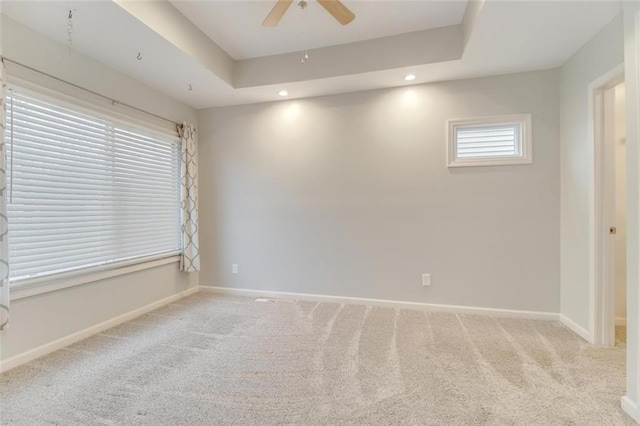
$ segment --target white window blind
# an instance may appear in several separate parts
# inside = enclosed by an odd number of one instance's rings
[[[468,158],[497,157],[514,156],[519,155],[520,148],[519,143],[519,125],[462,126],[456,128],[456,152],[457,158]]]
[[[180,150],[178,138],[123,124],[65,103],[14,89],[10,91],[7,101],[5,142],[7,146],[9,243],[12,282],[135,259],[179,252],[181,244],[180,231]]]
[[[480,118],[482,119],[453,120],[449,121],[449,133],[448,137],[449,151],[449,167],[466,166],[519,164],[531,163],[530,115],[526,115]]]

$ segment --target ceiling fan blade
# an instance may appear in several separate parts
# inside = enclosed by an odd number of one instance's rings
[[[275,27],[279,22],[283,16],[290,6],[293,0],[278,0],[277,2],[265,19],[262,24],[263,26],[270,27]]]
[[[342,3],[338,0],[317,0],[320,5],[339,22],[343,25],[350,23],[355,18],[355,14],[350,10]]]

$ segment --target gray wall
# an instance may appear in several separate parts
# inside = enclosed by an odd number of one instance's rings
[[[183,291],[192,286],[189,275],[178,271],[178,262],[153,268],[39,295],[12,301],[10,325],[2,334],[1,360],[5,360],[72,334],[125,314]]]
[[[558,74],[554,70],[274,103],[204,110],[199,112],[201,237],[203,268],[200,277],[201,285],[527,310],[558,312],[560,287],[559,240],[560,231]],[[445,165],[445,123],[447,119],[517,113],[533,113],[534,165],[449,169]],[[421,273],[432,273],[432,288],[421,287]],[[239,274],[231,274],[231,263],[239,263]]]

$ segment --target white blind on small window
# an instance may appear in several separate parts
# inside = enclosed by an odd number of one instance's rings
[[[72,105],[12,89],[7,100],[5,142],[7,147],[8,179],[8,207],[11,277],[13,281],[165,253],[180,251],[180,225],[179,190],[180,150],[177,138],[126,125],[85,112]]]
[[[456,158],[509,157],[520,156],[520,124],[509,124],[507,125],[467,126],[456,126],[455,130],[456,146]]]

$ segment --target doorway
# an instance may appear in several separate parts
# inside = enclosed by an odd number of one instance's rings
[[[625,85],[622,70],[616,69],[597,81],[590,87],[593,103],[594,179],[593,197],[594,205],[592,246],[594,257],[591,271],[593,288],[592,321],[591,336],[595,344],[610,346],[622,346],[626,344],[626,306],[627,234],[626,229],[627,217],[626,192],[627,194],[625,108]]]

